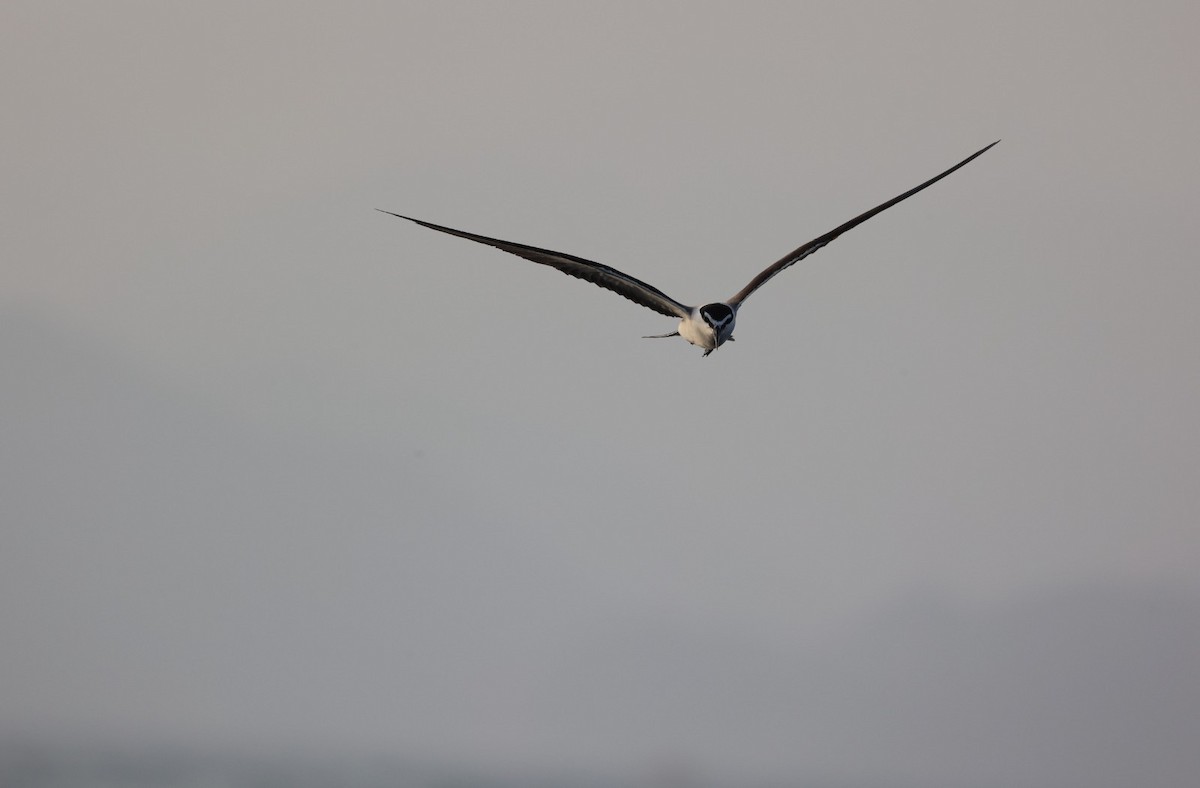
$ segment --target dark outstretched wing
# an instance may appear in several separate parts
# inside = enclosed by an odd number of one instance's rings
[[[684,318],[690,314],[691,308],[671,298],[656,288],[608,266],[571,255],[517,243],[500,240],[438,225],[387,211],[377,210],[407,220],[428,228],[491,246],[534,262],[552,267],[569,275],[598,285],[663,315]]]
[[[885,210],[928,187],[962,167],[1000,142],[997,140],[947,170],[910,190],[852,219],[831,231],[806,243],[776,262],[756,276],[747,286],[729,299],[727,303],[736,308],[752,293],[780,272],[825,246],[844,233]]]

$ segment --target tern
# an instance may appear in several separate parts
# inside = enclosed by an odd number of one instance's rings
[[[792,251],[754,277],[745,287],[727,299],[698,306],[689,306],[668,296],[659,289],[606,265],[568,254],[467,232],[379,209],[384,213],[413,222],[424,227],[494,247],[533,262],[549,266],[569,275],[593,283],[663,315],[680,319],[677,329],[667,334],[648,336],[644,338],[662,338],[680,336],[691,344],[703,348],[705,358],[727,341],[731,341],[737,315],[743,302],[752,294],[775,276],[828,244],[849,230],[932,185],[970,162],[997,144],[997,140],[929,180],[863,213]]]

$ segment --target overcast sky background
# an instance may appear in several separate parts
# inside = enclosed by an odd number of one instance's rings
[[[4,3],[0,8],[0,257],[0,736],[411,756],[503,774],[686,775],[703,784],[825,779],[866,786],[1193,786],[1200,771],[1200,352],[1198,7],[1190,3],[419,3]],[[706,359],[681,340],[644,341],[675,322],[557,272],[383,215],[376,208],[589,257],[629,272],[688,304],[726,298],[782,253],[939,172],[998,137],[1004,142],[943,182],[877,217],[774,280],[745,304],[734,342]]]

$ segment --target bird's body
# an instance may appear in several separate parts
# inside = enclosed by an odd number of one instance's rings
[[[717,302],[692,309],[688,316],[681,320],[676,333],[691,344],[705,349],[706,356],[726,341],[732,339],[732,334],[736,320],[736,310],[726,303]]]
[[[942,173],[799,247],[764,270],[740,291],[724,301],[714,302],[699,306],[689,306],[675,300],[656,288],[608,266],[567,254],[479,235],[384,211],[428,228],[491,246],[540,264],[551,266],[571,276],[589,281],[664,315],[678,317],[680,321],[676,331],[650,338],[680,336],[693,345],[703,348],[705,357],[727,341],[731,341],[737,314],[743,301],[777,274],[831,242],[845,232],[940,180],[971,161],[995,145],[998,141],[985,147]]]

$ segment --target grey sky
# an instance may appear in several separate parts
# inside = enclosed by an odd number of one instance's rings
[[[668,761],[715,780],[825,777],[861,784],[1018,786],[1195,785],[1200,717],[1200,416],[1200,265],[1196,7],[1186,3],[555,4],[34,3],[0,5],[1,342],[6,373],[0,389],[0,736],[154,738],[216,746],[415,754],[484,768],[640,774]],[[853,231],[771,282],[741,310],[736,341],[706,359],[681,341],[642,341],[673,322],[562,274],[376,213],[376,207],[613,264],[688,303],[726,297],[784,252],[933,175],[998,137],[1004,142],[944,181]]]

